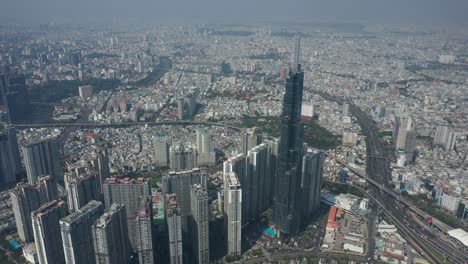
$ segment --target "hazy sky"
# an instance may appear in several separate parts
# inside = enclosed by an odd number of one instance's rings
[[[447,24],[468,24],[468,0],[166,0],[7,0],[0,0],[1,14],[0,21],[27,22],[36,22],[87,21],[91,19],[110,19],[139,18],[160,21],[169,20],[173,21],[210,20],[223,20],[231,22],[238,20],[286,19],[297,18],[301,20],[316,20],[320,19],[337,20],[356,20],[382,23],[389,22],[410,22],[424,24]]]

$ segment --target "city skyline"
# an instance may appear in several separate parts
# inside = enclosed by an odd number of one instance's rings
[[[362,1],[358,4],[339,0],[294,0],[278,9],[280,1],[236,2],[163,3],[139,1],[130,7],[120,0],[109,6],[106,0],[92,5],[86,0],[67,16],[71,21],[80,16],[83,23],[66,23],[61,19],[72,3],[45,0],[30,19],[52,18],[49,14],[55,10],[56,23],[38,22],[31,26],[16,24],[12,18],[0,28],[0,186],[0,263],[63,263],[190,263],[255,262],[348,263],[442,263],[442,257],[455,264],[467,262],[468,237],[468,123],[466,30],[449,24],[463,20],[457,15],[464,5],[436,0],[405,2]],[[242,19],[242,23],[191,23],[192,17],[212,12],[200,19]],[[160,20],[170,15],[177,24],[149,21],[144,7]],[[105,8],[106,12],[98,23],[91,18]],[[5,3],[6,8],[19,8],[26,3]],[[140,11],[140,19],[129,22],[130,15]],[[119,19],[117,24],[106,19],[110,13]],[[387,24],[398,16],[401,26]],[[416,27],[405,21],[410,17],[420,24]],[[428,21],[439,27],[421,27]],[[31,11],[25,9],[18,21]],[[188,9],[192,14],[181,19]]]

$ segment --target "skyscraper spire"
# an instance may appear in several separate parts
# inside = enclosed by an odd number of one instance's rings
[[[296,35],[294,39],[294,49],[293,66],[293,73],[296,73],[300,71],[299,57],[300,55],[300,36],[298,35]]]

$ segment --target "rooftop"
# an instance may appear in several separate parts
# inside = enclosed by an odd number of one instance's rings
[[[227,173],[226,177],[228,181],[229,186],[232,187],[240,187],[240,183],[237,176],[234,172],[231,172]]]
[[[42,144],[42,143],[51,142],[56,140],[56,137],[50,136],[51,137],[37,139],[37,138],[32,139],[26,144],[25,145],[26,148],[31,147],[35,145]]]
[[[165,195],[166,205],[169,209],[173,209],[177,207],[178,207],[178,203],[176,194],[172,193],[174,194],[167,194]]]
[[[198,168],[193,168],[192,170],[182,171],[173,171],[169,172],[170,177],[171,176],[182,175],[196,173],[205,173],[207,172]]]
[[[137,178],[131,178],[127,177],[123,178],[119,178],[111,177],[112,178],[107,178],[105,181],[105,183],[110,184],[139,184],[148,182],[148,180],[144,178],[141,177]]]
[[[456,229],[453,230],[449,231],[448,230],[448,234],[452,237],[460,241],[464,246],[468,246],[468,232],[460,228]]]
[[[65,202],[61,200],[53,200],[55,201],[51,201],[45,204],[35,211],[34,210],[33,215],[39,217],[55,208],[55,207],[59,207],[65,204]]]
[[[125,206],[123,205],[125,204],[119,204],[113,203],[110,208],[108,208],[104,211],[103,215],[99,218],[98,219],[96,223],[96,227],[105,227],[111,220],[114,213],[118,211]]]
[[[102,203],[98,201],[92,200],[84,206],[82,207],[78,210],[67,216],[63,217],[60,221],[69,224],[74,222],[83,216],[85,212],[90,211],[93,209],[102,205]]]

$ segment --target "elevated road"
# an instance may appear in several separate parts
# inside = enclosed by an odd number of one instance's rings
[[[423,214],[414,205],[402,199],[392,191],[388,189],[388,181],[390,174],[389,158],[380,158],[383,157],[390,157],[391,154],[384,148],[377,133],[378,130],[374,121],[365,113],[353,104],[350,104],[350,111],[356,118],[363,132],[366,136],[366,142],[368,147],[367,174],[373,183],[369,189],[370,195],[378,201],[379,207],[383,212],[398,228],[406,238],[414,242],[434,263],[441,263],[440,255],[452,263],[464,263],[468,258],[468,252],[464,252],[458,249],[452,244],[444,240],[412,219],[408,214],[406,207]],[[401,204],[407,205],[405,208]]]
[[[391,154],[384,147],[377,134],[378,130],[374,121],[358,107],[350,103],[350,112],[357,120],[366,138],[368,156],[366,173],[357,174],[364,177],[369,183],[368,195],[391,222],[393,222],[405,238],[413,244],[417,250],[430,259],[432,263],[457,263],[464,264],[468,259],[468,253],[455,247],[453,244],[444,240],[430,230],[416,222],[408,213],[407,208],[415,212],[420,215],[427,215],[418,208],[398,195],[388,188],[388,181],[390,174],[389,158]],[[319,91],[314,92],[329,100],[342,104],[344,100]],[[441,257],[442,256],[448,262],[442,262]]]
[[[396,193],[391,189],[388,188],[382,184],[368,177],[366,173],[354,168],[350,166],[344,161],[334,158],[338,163],[347,168],[356,175],[365,180],[370,184],[374,185],[375,187],[379,188],[380,192],[383,192],[404,205],[419,216],[425,219],[428,214],[406,199],[400,195]],[[433,225],[443,232],[445,233],[451,230],[449,226],[437,219],[433,217]]]
[[[13,126],[18,129],[33,128],[56,128],[60,127],[91,128],[101,128],[120,127],[143,126],[160,126],[167,125],[186,126],[197,125],[212,126],[223,127],[231,129],[237,131],[241,131],[241,128],[234,126],[228,125],[221,123],[208,122],[196,121],[189,121],[180,120],[176,121],[167,121],[145,122],[131,122],[115,123],[105,124],[89,122],[75,123],[54,123],[32,124],[14,124]]]

